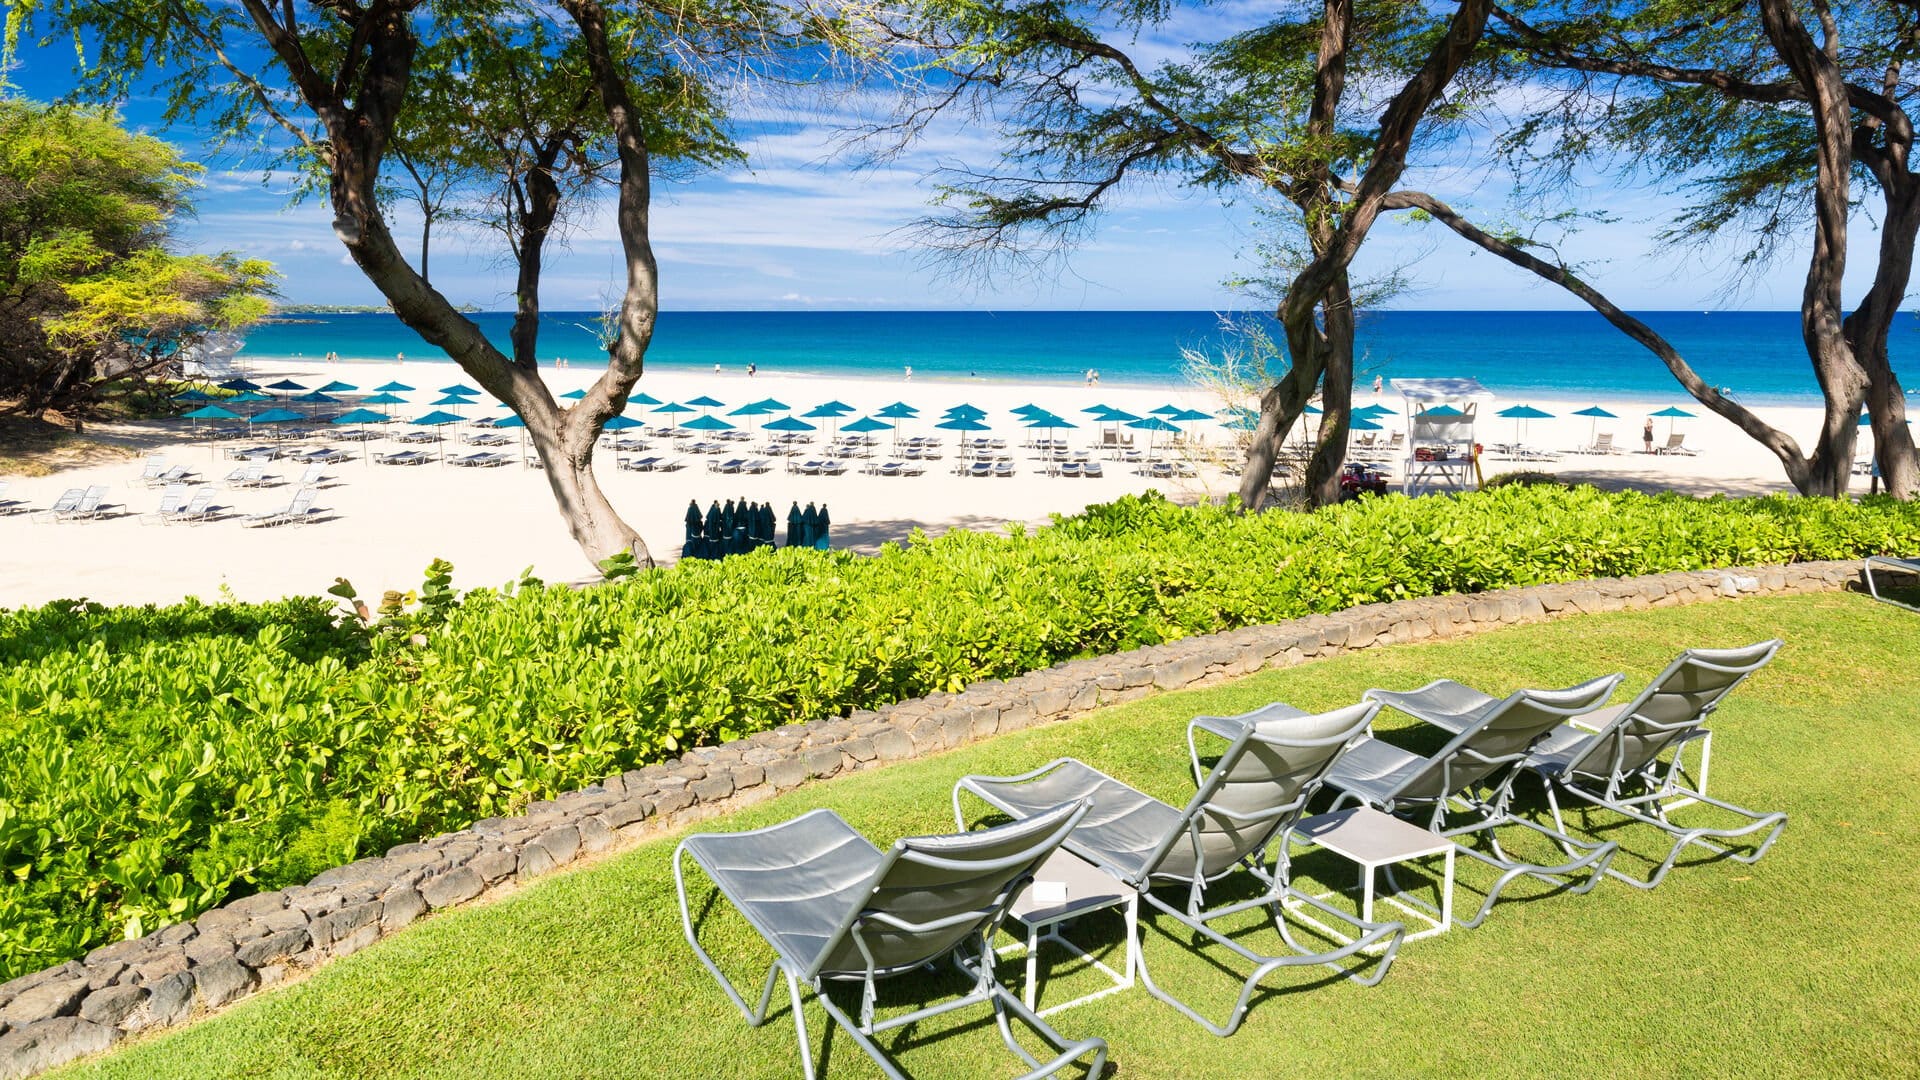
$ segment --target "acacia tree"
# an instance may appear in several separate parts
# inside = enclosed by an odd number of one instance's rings
[[[1811,8],[1821,36],[1816,41],[1791,0],[1722,0],[1703,10],[1653,3],[1581,2],[1496,7],[1491,38],[1518,67],[1512,75],[1537,83],[1543,78],[1562,93],[1510,132],[1506,146],[1540,187],[1555,188],[1574,168],[1599,156],[1684,186],[1693,198],[1663,236],[1671,241],[1741,242],[1741,265],[1758,266],[1780,253],[1786,241],[1812,228],[1813,249],[1802,299],[1802,337],[1827,403],[1821,429],[1810,452],[1714,390],[1649,329],[1609,317],[1655,351],[1694,397],[1769,448],[1803,494],[1839,495],[1847,490],[1861,404],[1867,406],[1880,470],[1893,494],[1910,499],[1920,487],[1920,469],[1887,339],[1909,288],[1920,218],[1920,179],[1912,170],[1914,84],[1906,68],[1920,40],[1920,9],[1895,0]],[[1880,236],[1873,282],[1849,314],[1842,308],[1841,279],[1848,254],[1848,216],[1855,179],[1878,194]]]
[[[1171,177],[1233,197],[1250,187],[1288,203],[1300,226],[1305,255],[1275,308],[1288,351],[1286,371],[1262,393],[1260,421],[1250,440],[1240,499],[1247,509],[1262,505],[1279,448],[1317,390],[1326,409],[1305,482],[1310,504],[1337,500],[1349,429],[1354,349],[1354,289],[1348,273],[1428,120],[1483,33],[1490,0],[1466,0],[1438,8],[1389,0],[1315,0],[1285,5],[1269,20],[1154,66],[1137,60],[1128,39],[1167,28],[1170,7],[1104,0],[1076,4],[930,0],[913,26],[893,28],[895,40],[936,51],[944,76],[904,119],[910,131],[945,110],[970,103],[999,117],[1008,144],[999,170],[957,172],[946,187],[944,212],[924,222],[919,235],[938,252],[973,257],[1024,257],[1043,245],[1073,242],[1116,191],[1145,177]],[[1366,94],[1349,92],[1350,67],[1368,75]]]
[[[609,503],[591,471],[595,441],[605,421],[620,412],[641,372],[658,311],[658,280],[649,227],[653,173],[661,156],[715,161],[730,154],[715,84],[694,57],[762,47],[767,14],[750,0],[658,9],[585,0],[315,0],[14,0],[9,6],[8,41],[29,33],[71,34],[88,45],[82,83],[92,95],[117,96],[160,72],[172,118],[205,118],[229,136],[271,123],[323,173],[337,238],[402,321],[523,418],[569,532],[595,564],[626,551],[650,566],[645,544]],[[381,192],[397,142],[413,123],[421,132],[458,122],[451,139],[469,148],[490,139],[517,275],[512,355],[502,352],[407,260],[388,225]],[[607,370],[570,409],[556,402],[537,370],[539,262],[565,197],[584,198],[590,187],[572,181],[603,172],[618,188],[613,217],[623,253],[625,288]],[[460,77],[461,95],[428,95],[409,113],[420,80]],[[464,98],[474,108],[457,122],[436,104]]]
[[[267,314],[274,275],[270,264],[232,254],[180,255],[168,250],[172,221],[191,209],[190,194],[198,170],[163,141],[126,132],[108,112],[69,107],[47,107],[0,97],[0,398],[9,399],[4,409],[38,418],[51,408],[69,416],[82,415],[108,392],[138,390],[152,374],[169,371],[181,352],[209,333],[241,327]]]

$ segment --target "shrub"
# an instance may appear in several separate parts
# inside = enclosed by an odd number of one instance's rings
[[[317,597],[274,603],[115,608],[72,602],[0,614],[0,978],[48,965],[120,936],[150,931],[243,893],[304,880],[322,866],[489,816],[702,743],[1033,670],[1062,660],[1376,601],[1555,581],[1920,549],[1920,507],[1884,500],[1708,499],[1512,486],[1455,499],[1382,497],[1303,514],[1240,516],[1219,508],[1180,509],[1157,497],[1126,498],[1046,528],[1000,536],[965,532],[889,546],[876,558],[785,548],[633,575],[590,589],[549,588],[529,578],[512,588],[455,593],[442,562],[415,595],[388,594],[371,626],[346,582],[336,587],[350,614]]]

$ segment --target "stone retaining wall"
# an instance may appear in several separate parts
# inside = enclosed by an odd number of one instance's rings
[[[959,693],[941,693],[847,716],[784,727],[612,777],[529,807],[523,816],[482,820],[469,827],[321,873],[308,884],[244,898],[143,938],[104,945],[84,958],[0,984],[0,1079],[26,1076],[107,1047],[126,1035],[182,1023],[399,931],[431,911],[464,903],[553,872],[580,858],[695,820],[751,805],[806,782],[923,755],[1163,691],[1202,686],[1259,671],[1375,646],[1455,636],[1567,615],[1670,606],[1744,595],[1833,591],[1859,579],[1859,561],[1609,579],[1368,605],[1333,614],[1219,633],[1097,658],[1069,661],[1009,680],[977,682]]]

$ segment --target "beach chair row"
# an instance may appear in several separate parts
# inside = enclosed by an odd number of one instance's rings
[[[47,508],[35,512],[22,501],[6,498],[8,484],[0,480],[0,514],[31,513],[36,522],[62,522],[99,520],[108,516],[108,510],[124,511],[126,507],[106,502],[110,488],[103,485],[67,489]],[[182,483],[169,485],[163,492],[158,507],[152,512],[140,515],[141,524],[199,524],[215,520],[216,511],[231,509],[215,505],[216,491],[211,485],[196,486]],[[264,513],[240,516],[239,521],[244,526],[273,526],[314,520],[317,488],[303,485],[294,494],[287,505]]]

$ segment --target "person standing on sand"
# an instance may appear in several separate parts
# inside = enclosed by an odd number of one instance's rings
[[[1376,374],[1372,386],[1373,392],[1376,396],[1381,394],[1383,390],[1383,377]]]
[[[913,374],[913,368],[909,365],[904,367],[904,377],[905,381],[910,381]]]
[[[1654,451],[1654,422],[1652,417],[1647,417],[1643,429],[1643,440],[1645,452],[1651,455]]]
[[[746,373],[752,378],[757,372],[757,365],[751,362],[746,365]]]

